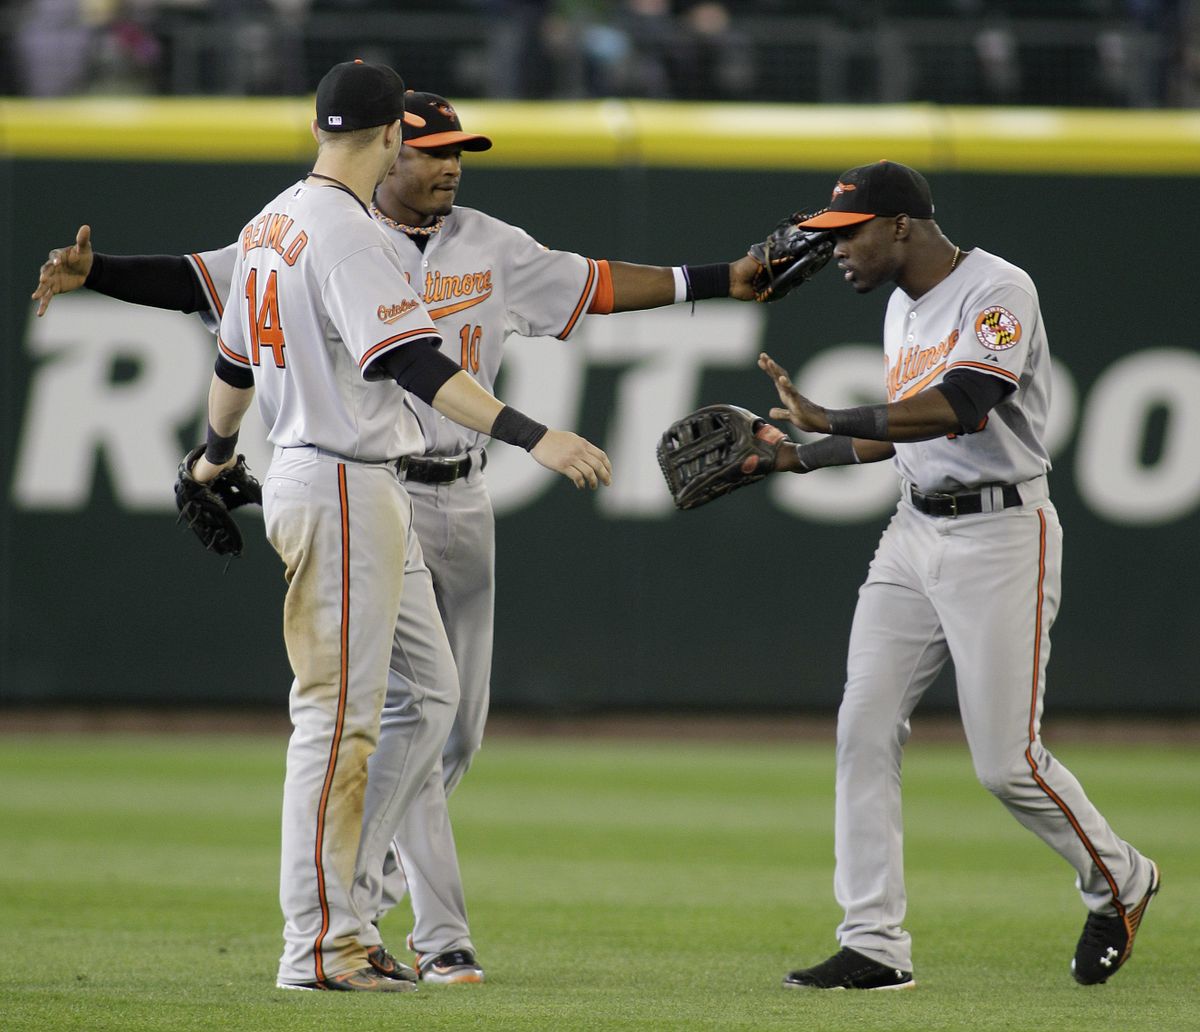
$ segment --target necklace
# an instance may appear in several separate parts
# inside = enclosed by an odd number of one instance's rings
[[[956,244],[954,254],[952,260],[950,272],[953,272],[955,269],[961,256],[961,250]]]
[[[444,224],[446,216],[440,214],[430,226],[418,227],[406,225],[395,220],[383,213],[376,204],[372,202],[371,213],[378,221],[411,237],[430,237],[440,231]]]
[[[330,176],[311,171],[307,174],[307,178],[313,178],[323,180],[330,183],[336,188],[340,189],[352,196],[359,205],[366,211],[366,207],[356,193],[344,183]]]

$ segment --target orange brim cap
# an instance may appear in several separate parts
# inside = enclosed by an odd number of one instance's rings
[[[874,214],[867,213],[827,210],[797,224],[802,228],[823,229],[833,229],[862,223],[876,217]]]
[[[491,139],[483,135],[451,130],[443,132],[413,137],[404,141],[407,146],[423,149],[434,149],[453,146],[459,146],[468,151],[484,151],[490,149],[493,145]]]

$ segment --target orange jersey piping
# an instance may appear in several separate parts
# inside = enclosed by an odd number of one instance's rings
[[[1024,754],[1033,778],[1037,785],[1063,814],[1109,886],[1113,904],[1119,916],[1124,917],[1125,909],[1119,898],[1119,890],[1114,877],[1103,862],[1093,844],[1066,803],[1052,790],[1042,777],[1031,749],[1036,739],[1036,715],[1040,677],[1040,652],[1043,629],[1044,587],[1046,568],[1046,517],[1044,509],[1039,509],[1039,552],[1031,697],[1028,730],[1028,745]]]
[[[189,256],[194,260],[209,299],[210,304],[219,320],[223,315],[223,305],[210,275],[203,261],[198,254],[193,253]]]
[[[1020,382],[1019,375],[1001,367],[987,363],[978,362],[967,360],[963,360],[950,364],[946,369],[967,368],[975,369],[1007,379],[1016,384]]]
[[[597,314],[604,315],[612,313],[615,300],[615,295],[610,266],[608,260],[598,260],[598,281],[592,301],[588,308],[589,314]]]
[[[585,286],[571,316],[563,330],[556,335],[557,339],[565,340],[573,330],[578,320],[583,313],[590,297],[598,274],[595,260],[586,257],[588,268],[588,274]]]
[[[325,979],[322,951],[323,941],[329,929],[330,917],[323,861],[323,843],[327,810],[343,731],[348,691],[348,665],[350,610],[350,588],[349,573],[350,541],[349,508],[345,463],[338,463],[338,482],[342,537],[341,571],[342,575],[340,640],[339,693],[335,727],[318,809],[314,855],[316,870],[318,896],[322,919],[320,930],[314,942],[315,973],[318,980]]]
[[[396,335],[378,343],[368,350],[360,361],[359,366],[362,370],[380,352],[403,341],[419,337],[429,337],[441,339],[440,334],[432,325],[427,327],[421,327]]]
[[[218,348],[221,353],[232,362],[249,367],[251,363],[249,359],[231,350],[218,335]]]

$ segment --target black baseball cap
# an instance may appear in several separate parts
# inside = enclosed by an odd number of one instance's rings
[[[850,169],[840,176],[834,189],[830,205],[824,211],[798,224],[804,228],[831,229],[862,223],[878,216],[890,217],[905,214],[913,218],[933,218],[934,208],[929,184],[920,173],[908,166],[885,160],[874,163]]]
[[[492,147],[492,140],[484,135],[464,133],[457,113],[449,101],[437,94],[409,90],[405,95],[405,110],[415,114],[423,120],[423,126],[404,125],[403,130],[403,141],[405,145],[423,149],[457,146],[467,151],[485,151]]]
[[[316,95],[317,127],[327,132],[347,132],[389,124],[398,119],[417,127],[424,124],[419,116],[407,114],[405,110],[405,86],[399,75],[390,67],[356,60],[335,65],[320,81]]]

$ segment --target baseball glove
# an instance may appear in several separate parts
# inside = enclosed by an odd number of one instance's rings
[[[656,448],[659,463],[677,508],[684,510],[696,508],[732,491],[762,479],[774,470],[777,445],[787,437],[783,432],[760,417],[741,407],[719,404],[701,408],[671,424],[663,434]]]
[[[209,483],[202,483],[192,476],[191,471],[198,458],[204,453],[206,446],[202,444],[191,450],[180,462],[174,489],[179,516],[177,522],[184,522],[194,532],[206,549],[219,555],[235,557],[241,554],[243,547],[242,535],[230,511],[246,504],[262,504],[261,486],[248,469],[243,455],[238,455],[236,465],[223,471]]]
[[[827,230],[805,230],[797,224],[811,217],[810,213],[797,212],[780,222],[765,240],[750,247],[748,253],[760,266],[750,281],[758,302],[772,302],[778,300],[813,276],[830,260],[834,247],[833,233]]]

